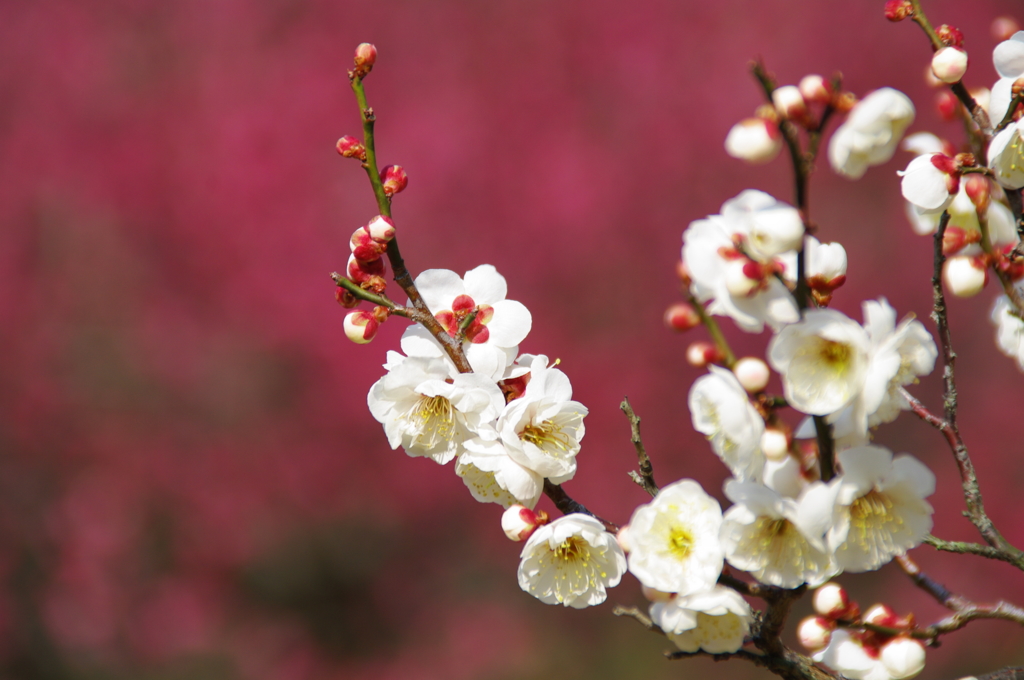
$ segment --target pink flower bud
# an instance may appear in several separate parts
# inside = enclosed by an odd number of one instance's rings
[[[377,56],[377,50],[375,46],[369,43],[362,43],[355,49],[354,62],[357,70],[364,74],[369,72],[375,63]]]
[[[766,363],[761,359],[754,357],[744,357],[736,362],[732,369],[738,380],[746,391],[753,394],[764,390],[768,383],[770,378],[770,371]]]
[[[355,307],[359,304],[359,300],[350,292],[339,285],[336,289],[336,300],[342,307],[351,309]]]
[[[352,341],[358,344],[365,344],[370,342],[375,336],[379,328],[379,323],[373,314],[369,312],[361,310],[357,310],[349,313],[344,320],[344,330],[347,337]]]
[[[402,167],[398,165],[390,165],[381,170],[380,177],[383,184],[384,192],[387,196],[392,196],[400,192],[406,188],[408,181],[407,175]]]
[[[761,287],[761,279],[756,274],[755,268],[748,267],[749,262],[744,259],[732,260],[727,264],[725,272],[725,284],[728,291],[733,297],[744,297],[755,294]]]
[[[804,647],[810,651],[817,651],[828,646],[835,625],[833,621],[823,616],[811,616],[802,620],[798,627],[797,633],[799,641]]]
[[[347,271],[348,277],[357,283],[362,284],[368,281],[371,276],[383,276],[385,269],[383,260],[379,259],[372,261],[361,261],[353,254],[349,259],[347,267]]]
[[[359,140],[354,137],[346,135],[340,138],[336,145],[338,153],[344,157],[349,158],[353,157],[363,161],[366,161],[366,151],[365,147]]]
[[[395,234],[395,229],[393,221],[386,216],[378,215],[371,219],[365,229],[373,240],[385,244],[393,239]]]
[[[693,366],[699,368],[703,368],[710,364],[721,364],[725,357],[723,352],[711,343],[702,341],[693,343],[687,348],[686,357],[688,363]]]
[[[947,24],[944,24],[936,28],[936,35],[941,42],[945,45],[959,47],[963,45],[963,35],[960,30]]]
[[[965,180],[965,191],[968,196],[974,205],[978,214],[984,216],[988,209],[991,199],[991,183],[984,175],[971,173]]]
[[[822,616],[833,619],[853,619],[857,608],[856,604],[851,602],[845,589],[835,582],[829,582],[819,587],[814,593],[812,602],[815,612]]]
[[[514,504],[504,511],[501,521],[502,528],[509,539],[517,542],[525,540],[541,525],[547,522],[547,514],[542,512],[537,513],[519,504]]]
[[[931,63],[932,74],[943,82],[949,84],[958,82],[963,78],[968,66],[968,55],[961,47],[948,46],[940,49],[934,53]]]
[[[936,108],[939,114],[940,118],[947,122],[955,120],[960,110],[960,103],[956,96],[949,89],[943,89],[936,95]]]
[[[832,96],[831,85],[822,76],[814,74],[810,74],[802,78],[798,86],[800,93],[805,101],[821,104],[828,104]]]
[[[772,94],[772,101],[779,114],[785,118],[799,122],[803,121],[807,115],[807,110],[805,100],[800,90],[797,86],[789,85],[776,88]]]
[[[894,22],[902,21],[913,14],[913,8],[910,0],[887,0],[884,11],[885,16],[888,20]]]
[[[902,620],[894,611],[892,608],[887,605],[879,603],[874,605],[867,610],[862,618],[864,622],[879,626],[894,628],[898,627]]]
[[[1014,18],[1007,16],[1002,16],[993,20],[991,26],[991,34],[994,41],[1001,42],[1010,39],[1016,32],[1020,30],[1018,23]]]
[[[672,305],[666,310],[664,318],[665,322],[668,327],[681,332],[689,330],[701,324],[701,319],[697,311],[691,304],[684,302],[680,302]]]
[[[968,245],[980,242],[981,238],[980,232],[976,230],[965,231],[962,227],[948,226],[944,234],[942,249],[944,255],[948,257],[954,255]]]
[[[732,157],[754,164],[766,163],[774,159],[782,149],[782,139],[776,123],[760,118],[749,118],[741,121],[731,128],[725,141],[725,150]]]
[[[923,670],[925,663],[925,649],[923,644],[919,641],[908,637],[900,636],[882,646],[880,657],[883,665],[893,680],[903,680],[913,677]]]
[[[979,293],[987,285],[988,276],[987,269],[979,258],[971,256],[956,256],[946,260],[943,267],[943,281],[947,289],[954,295],[958,297],[970,297]]]
[[[761,438],[761,448],[765,456],[770,460],[778,462],[784,460],[789,454],[789,446],[790,442],[787,433],[777,428],[767,426]]]
[[[350,240],[350,248],[354,257],[361,262],[367,263],[379,260],[387,245],[385,245],[373,240],[371,236],[363,226],[354,232]]]

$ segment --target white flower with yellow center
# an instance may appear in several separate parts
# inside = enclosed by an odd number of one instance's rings
[[[686,595],[710,589],[715,585],[723,567],[723,553],[719,538],[722,516],[720,505],[702,489],[696,481],[686,479],[663,487],[653,501],[635,509],[629,524],[629,569],[643,585],[662,591]]]
[[[409,456],[428,456],[442,465],[458,456],[466,439],[478,436],[494,439],[497,435],[492,426],[504,404],[503,394],[494,382],[479,374],[461,374],[449,379],[447,362],[439,358],[404,357],[389,351],[386,367],[390,371],[372,386],[367,399],[372,416],[383,424],[389,443],[393,449],[401,445]]]
[[[836,412],[857,398],[863,388],[867,374],[868,363],[869,337],[862,327],[838,311],[827,309],[814,309],[806,312],[804,320],[784,327],[772,340],[768,349],[768,361],[782,376],[785,395],[789,405],[804,413],[815,415],[826,415]]]
[[[540,354],[531,359],[529,380],[523,395],[509,403],[499,417],[496,427],[508,455],[519,465],[559,484],[572,478],[576,470],[576,458],[585,430],[583,419],[589,412],[586,407],[572,399],[572,388],[568,378],[562,371],[548,367],[548,358]]]
[[[795,588],[805,583],[816,586],[826,581],[837,572],[823,538],[830,527],[835,495],[835,490],[818,481],[806,487],[798,500],[784,497],[763,485],[729,480],[725,486],[725,494],[735,503],[725,514],[720,536],[726,559],[734,567],[749,572],[762,583],[787,588]]]
[[[651,607],[651,617],[666,633],[682,652],[695,652],[701,650],[713,654],[730,653],[739,650],[749,632],[752,614],[749,604],[735,591],[726,587],[716,585],[708,590],[686,596],[678,596],[666,602],[654,603]]]
[[[764,430],[764,421],[749,401],[747,393],[733,372],[713,365],[708,365],[710,373],[697,379],[691,387],[688,403],[694,428],[708,438],[715,452],[729,468],[734,476],[744,481],[760,481],[764,462],[764,456],[759,446]]]
[[[547,604],[560,604],[578,609],[599,604],[607,598],[606,589],[617,585],[626,568],[626,559],[614,536],[605,531],[604,526],[594,518],[581,514],[569,514],[538,528],[531,536],[522,550],[518,576],[520,588]]]
[[[834,522],[827,538],[837,563],[844,571],[859,572],[874,570],[921,543],[932,527],[932,506],[923,499],[935,492],[935,475],[921,462],[905,453],[895,457],[887,448],[866,446],[839,451],[838,460],[842,474],[830,483],[837,490]]]
[[[478,437],[468,440],[464,444],[464,451],[460,456],[456,464],[456,472],[466,485],[477,501],[497,503],[507,508],[515,503],[533,509],[543,491],[543,478],[539,474],[520,465],[508,455],[503,444],[499,441],[488,441]]]

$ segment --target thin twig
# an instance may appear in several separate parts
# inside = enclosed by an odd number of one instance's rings
[[[987,545],[977,543],[953,541],[947,541],[930,535],[924,538],[924,542],[938,550],[960,554],[970,554],[1006,562],[1024,571],[1024,556],[1015,551],[1008,551]]]
[[[978,128],[987,136],[992,135],[991,123],[986,112],[969,93],[963,83],[959,81],[949,85],[950,89],[968,111]],[[929,39],[933,52],[946,46],[938,36],[921,7],[920,0],[910,0],[913,9],[910,18],[919,25]]]
[[[394,280],[408,296],[413,306],[422,312],[415,320],[423,325],[440,344],[459,372],[464,373],[472,372],[472,368],[463,350],[462,339],[449,335],[436,319],[417,289],[412,276],[405,264],[398,246],[398,238],[393,238],[388,244],[386,252],[393,274]],[[373,110],[368,104],[361,76],[350,71],[351,85],[356,97],[362,121],[366,160],[363,164],[375,196],[379,212],[383,216],[391,218],[391,198],[384,190],[377,165],[375,145],[374,128],[376,117]]]
[[[639,485],[653,497],[657,495],[659,489],[653,477],[653,467],[641,439],[640,430],[641,419],[635,414],[627,398],[624,398],[620,405],[620,409],[624,412],[630,423],[631,431],[631,440],[636,450],[639,466],[639,474],[635,473],[631,474],[635,482]]]
[[[794,174],[794,189],[796,206],[804,226],[805,234],[812,232],[812,227],[809,217],[808,186],[817,147],[816,141],[811,147],[812,151],[808,153],[802,152],[796,128],[790,121],[784,119],[778,124],[790,153]],[[818,446],[818,455],[822,481],[826,482],[832,479],[835,473],[834,454],[834,441],[830,427],[824,417],[816,416],[813,418]],[[803,238],[797,256],[796,286],[793,294],[802,319],[805,311],[813,304],[806,273],[806,238]],[[751,69],[754,76],[762,87],[769,102],[772,102],[772,95],[775,88],[775,82],[759,59],[752,64]],[[827,119],[824,115],[815,133],[820,135]]]

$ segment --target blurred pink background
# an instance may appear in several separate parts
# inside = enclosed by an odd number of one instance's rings
[[[0,5],[0,590],[0,676],[15,678],[461,679],[755,677],[767,675],[741,662],[664,661],[668,642],[610,614],[612,605],[643,603],[630,578],[600,607],[578,612],[544,605],[518,590],[518,547],[500,534],[500,507],[475,503],[451,469],[390,450],[364,399],[404,326],[397,318],[367,347],[348,343],[328,272],[345,267],[350,233],[376,213],[359,164],[337,157],[334,140],[360,130],[346,75],[356,43],[374,41],[381,54],[366,87],[378,118],[380,160],[405,166],[411,182],[393,205],[403,252],[412,270],[496,265],[535,323],[521,350],[560,358],[590,416],[571,494],[613,521],[624,522],[645,496],[625,475],[636,464],[619,401],[630,396],[661,483],[692,476],[718,497],[726,471],[691,427],[685,397],[697,372],[682,359],[688,341],[662,327],[661,312],[679,297],[674,272],[682,230],[749,186],[791,201],[791,172],[784,158],[756,169],[724,156],[726,130],[762,102],[747,63],[761,55],[783,85],[810,73],[844,72],[846,87],[861,95],[885,84],[909,93],[920,110],[911,131],[931,130],[960,141],[958,124],[940,122],[922,76],[931,53],[916,25],[886,23],[876,2],[491,0],[365,2],[197,0],[8,0]],[[850,256],[849,280],[832,305],[860,320],[860,301],[885,294],[900,314],[915,313],[929,328],[931,242],[910,232],[894,175],[910,158],[903,153],[854,184],[821,167],[811,187],[811,210],[822,240],[843,242]],[[989,512],[1010,540],[1024,545],[1020,515],[1022,374],[996,350],[988,317],[993,287],[977,298],[950,302],[960,381],[961,428],[978,468]],[[877,443],[921,457],[939,477],[934,533],[944,538],[978,540],[965,519],[954,463],[941,436],[907,414],[878,432]],[[952,678],[1024,662],[1021,632],[1008,623],[981,621],[946,639],[930,656],[923,678]],[[1008,566],[919,548],[912,554],[932,576],[969,598],[1024,603],[1024,577]],[[1018,0],[927,1],[931,21],[961,27],[971,59],[969,87],[992,85],[990,19],[1022,10]],[[882,599],[928,623],[944,612],[891,565],[874,574],[841,577],[864,607]],[[738,350],[760,355],[769,336],[746,336],[725,324]],[[935,375],[912,390],[933,408],[942,409]]]

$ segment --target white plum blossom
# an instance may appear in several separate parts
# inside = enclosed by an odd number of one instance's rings
[[[606,531],[601,523],[588,515],[576,513],[558,518],[549,524],[539,527],[530,537],[522,550],[518,576],[520,588],[547,604],[560,604],[578,609],[599,604],[607,598],[607,589],[618,584],[626,568],[626,559],[614,536]]]
[[[1000,77],[991,90],[989,109],[990,116],[994,123],[1001,121],[1006,114],[1012,99],[1012,88],[1014,81],[1024,76],[1024,31],[1018,31],[1011,38],[1000,43],[993,50],[993,63]]]
[[[859,179],[870,166],[882,164],[891,159],[904,132],[914,120],[915,110],[911,101],[906,95],[892,88],[882,88],[869,94],[854,106],[845,122],[837,128],[830,140],[828,151],[829,161],[834,171],[851,179]]]
[[[460,333],[464,334],[463,348],[473,371],[499,381],[518,352],[518,345],[531,330],[532,320],[529,310],[519,302],[505,299],[507,292],[506,279],[491,265],[481,265],[465,274],[463,279],[450,270],[433,269],[422,272],[414,282],[427,306],[452,337]],[[439,344],[422,325],[413,324],[404,332],[401,342],[402,349],[408,356],[441,357],[446,356]]]
[[[797,498],[808,483],[803,474],[800,462],[794,455],[787,454],[777,459],[766,459],[763,474],[763,483],[770,489],[785,497]]]
[[[919,544],[931,529],[933,508],[925,499],[935,491],[935,475],[921,462],[905,453],[894,458],[890,450],[875,446],[865,446],[840,451],[837,455],[842,474],[830,483],[836,488],[836,508],[833,526],[828,535],[829,546],[833,549],[836,562],[845,572],[861,572],[874,570]]]
[[[933,369],[938,353],[934,340],[922,324],[911,316],[896,324],[896,312],[883,297],[878,300],[863,302],[864,327],[869,337],[868,363],[863,387],[860,394],[850,405],[828,419],[834,425],[833,434],[839,444],[858,445],[867,443],[868,428],[895,420],[901,410],[909,410],[910,404],[900,393],[898,388],[916,382],[919,377],[929,374]]]
[[[915,382],[917,378],[932,372],[937,354],[935,343],[922,324],[911,317],[896,324],[895,310],[883,299],[863,304],[865,323],[862,328],[835,310],[812,310],[807,313],[805,321],[783,329],[769,346],[769,359],[782,374],[787,398],[794,407],[806,413],[828,416],[838,442],[845,445],[864,444],[868,439],[868,428],[894,420],[901,410],[909,409],[909,404],[899,393],[899,387]],[[797,437],[804,438],[813,436],[809,420],[797,430]],[[834,408],[842,399],[846,402]]]
[[[710,373],[699,378],[691,386],[688,402],[694,429],[707,436],[715,452],[738,479],[760,481],[764,458],[759,444],[764,431],[764,421],[750,402],[746,391],[732,372],[718,366],[708,365]]]
[[[442,358],[402,357],[399,353],[389,352],[386,367],[389,372],[372,386],[368,396],[368,405],[373,417],[383,424],[390,446],[394,449],[401,445],[409,456],[427,456],[441,464],[447,463],[459,454],[465,441],[473,437],[496,439],[497,434],[491,425],[504,407],[504,398],[498,386],[487,377],[473,373],[450,376],[447,363]]]
[[[464,451],[456,463],[456,473],[461,477],[475,499],[481,502],[491,502],[499,504],[506,508],[514,504],[520,504],[531,509],[535,506],[543,491],[543,477],[532,470],[524,467],[511,458],[500,441],[488,441],[478,437],[465,441]]]
[[[1018,189],[1024,186],[1024,117],[1009,125],[994,136],[990,143],[988,150],[988,165],[994,172],[996,181],[1002,186],[1009,189]]]
[[[833,564],[824,537],[830,527],[835,495],[835,490],[818,481],[806,487],[799,499],[787,498],[760,484],[730,480],[725,484],[725,494],[735,503],[725,514],[720,536],[726,559],[734,567],[749,572],[762,583],[791,589],[807,583],[813,587],[825,582],[838,571]]]
[[[941,213],[953,200],[959,189],[959,177],[955,172],[955,161],[950,157],[937,153],[917,156],[910,162],[905,170],[897,173],[902,176],[901,189],[903,197],[921,213]]]
[[[787,251],[799,248],[804,230],[798,211],[763,192],[748,189],[722,205],[721,214],[692,222],[684,233],[682,258],[692,280],[691,291],[700,302],[709,302],[708,311],[713,314],[729,316],[743,329],[750,332],[760,332],[766,322],[774,328],[798,320],[799,314],[788,288],[773,275],[780,266],[774,259]]]
[[[639,506],[634,512],[629,524],[629,570],[644,585],[661,591],[686,595],[712,588],[717,581],[723,566],[723,554],[719,539],[722,516],[720,505],[693,480],[684,479],[664,487],[650,503]]]
[[[770,342],[768,350],[769,364],[782,375],[785,396],[789,404],[798,410],[813,415],[826,415],[836,412],[857,398],[861,391],[867,374],[869,339],[865,330],[840,312],[829,309],[814,309],[806,312],[804,320],[784,327]]]
[[[1001,352],[1016,361],[1020,370],[1024,372],[1024,323],[1012,302],[1006,295],[1002,295],[995,301],[990,317],[991,321],[996,327],[996,341]],[[1018,286],[1018,291],[1023,287]]]
[[[685,596],[678,596],[666,602],[656,602],[651,607],[651,617],[682,652],[695,652],[702,650],[711,654],[731,653],[739,650],[749,632],[753,616],[749,604],[734,590],[720,585],[716,585],[710,589]]]
[[[585,430],[583,419],[589,411],[580,403],[572,400],[572,388],[568,378],[562,371],[549,367],[547,356],[539,355],[531,358],[530,377],[523,395],[507,404],[498,419],[496,427],[507,454],[519,465],[557,484],[567,481],[573,477],[577,468],[576,458]]]
[[[950,257],[943,263],[942,274],[943,283],[948,291],[958,297],[971,297],[981,292],[987,283],[988,279],[987,268],[980,257],[963,255]]]

